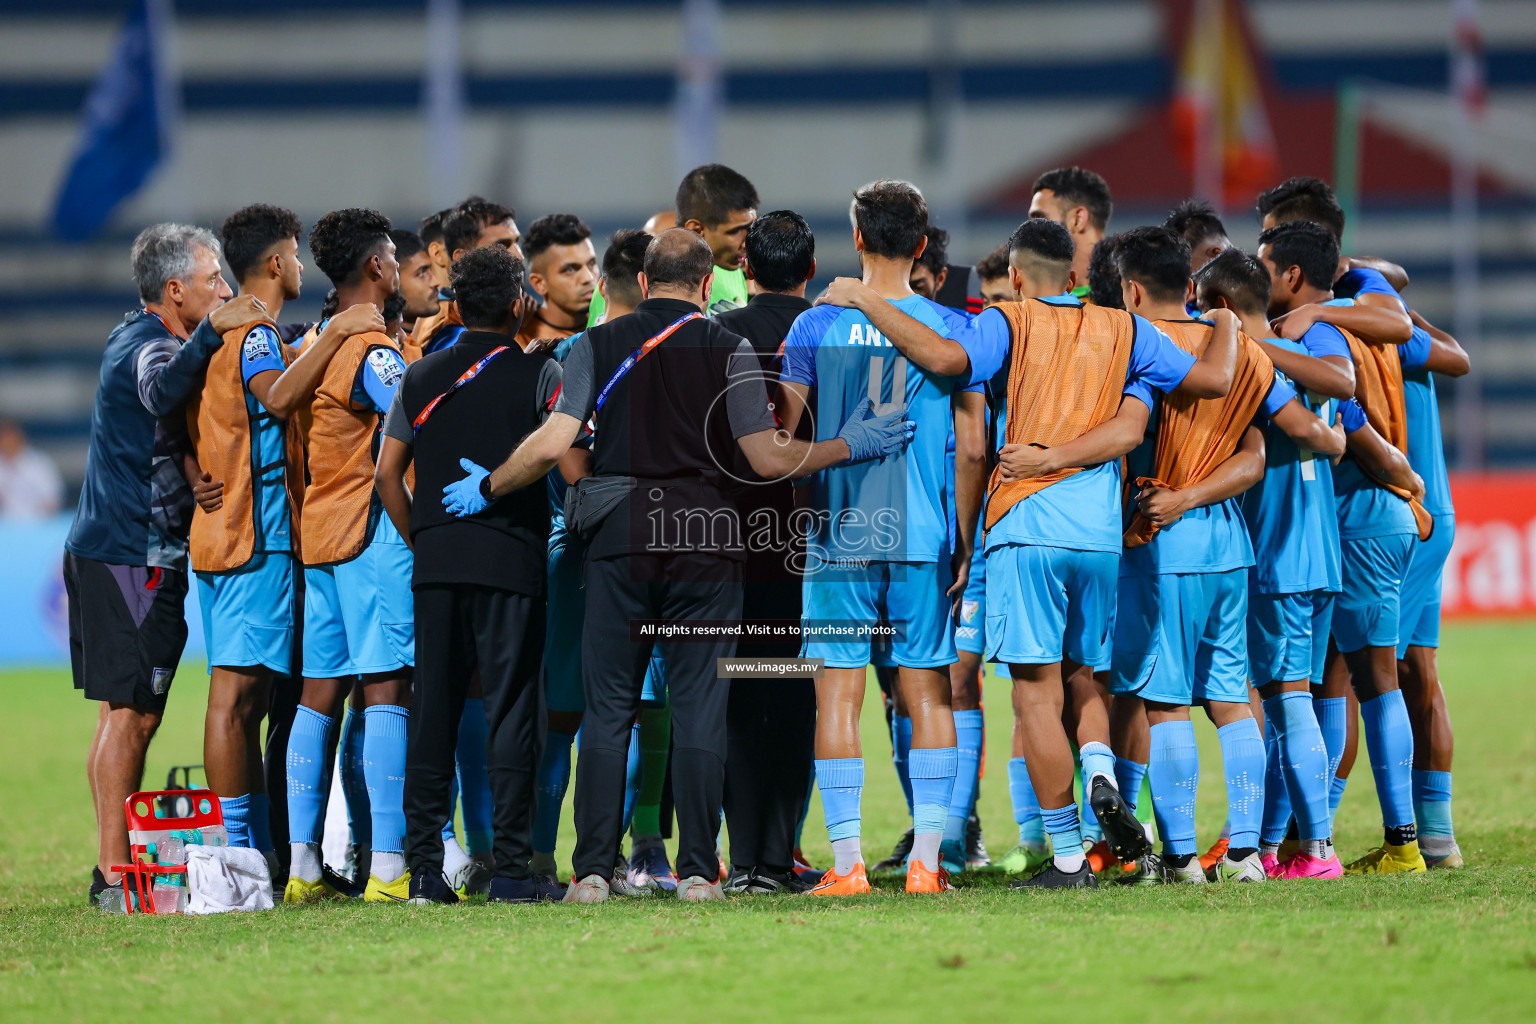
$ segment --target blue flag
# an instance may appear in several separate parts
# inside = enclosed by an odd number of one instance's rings
[[[82,240],[97,232],[120,202],[135,192],[167,151],[175,101],[172,84],[167,80],[163,46],[167,30],[165,0],[134,0],[114,52],[87,98],[75,156],[59,191],[53,216],[54,229],[63,239]]]

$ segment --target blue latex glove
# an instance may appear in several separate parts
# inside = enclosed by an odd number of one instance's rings
[[[854,409],[837,436],[846,442],[850,450],[849,463],[898,454],[903,450],[915,431],[915,422],[906,419],[906,408],[877,416],[873,412],[871,399],[866,396]]]
[[[443,504],[449,513],[460,518],[475,515],[484,509],[489,503],[482,493],[481,488],[482,481],[489,475],[489,471],[468,459],[460,459],[460,465],[468,475],[464,478],[448,485],[443,490]]]

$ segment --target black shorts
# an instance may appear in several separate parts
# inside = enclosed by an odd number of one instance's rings
[[[63,572],[68,599],[70,652],[74,685],[91,700],[128,704],[147,710],[162,710],[189,633],[183,612],[189,581],[185,572],[151,567],[114,565],[65,553]]]

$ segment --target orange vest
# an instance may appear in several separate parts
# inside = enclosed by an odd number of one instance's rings
[[[413,362],[420,358],[426,345],[439,328],[446,325],[463,325],[456,304],[450,300],[439,299],[439,313],[417,319],[401,351],[407,363]]]
[[[309,482],[304,495],[304,514],[302,524],[302,555],[305,566],[334,564],[355,558],[367,546],[374,509],[374,444],[383,419],[379,413],[355,404],[352,397],[357,374],[369,351],[378,348],[400,351],[391,339],[382,333],[371,332],[350,337],[331,359],[311,404],[307,438]]]
[[[1407,456],[1407,429],[1403,377],[1398,348],[1394,345],[1368,345],[1349,332],[1340,329],[1347,340],[1356,371],[1356,400],[1364,411],[1369,422],[1387,441]],[[1377,480],[1386,489],[1409,502],[1415,518],[1421,542],[1430,538],[1434,526],[1433,519],[1418,501],[1413,499],[1405,489]]]
[[[1275,382],[1273,362],[1254,341],[1240,333],[1232,386],[1227,396],[1217,399],[1201,399],[1175,392],[1162,397],[1152,477],[1140,477],[1135,481],[1137,488],[1150,484],[1177,490],[1201,482],[1235,452],[1248,426]],[[1159,321],[1155,322],[1178,347],[1198,358],[1205,350],[1215,330],[1211,325],[1196,321]],[[1123,534],[1124,546],[1131,549],[1149,542],[1159,529],[1137,508]]]
[[[1008,320],[1012,334],[1011,356],[1006,395],[1005,443],[1056,446],[1073,440],[1116,415],[1123,392],[1135,334],[1134,321],[1127,311],[1094,306],[1060,306],[1036,300],[1002,303],[995,306]],[[995,467],[989,484],[985,521],[988,530],[1014,505],[1053,484],[1082,471],[1078,468],[1061,469],[1033,479],[1002,482],[1000,467]]]
[[[246,335],[257,326],[276,327],[271,321],[262,318],[225,333],[224,342],[209,361],[202,390],[186,405],[188,432],[202,470],[224,484],[222,508],[211,513],[195,508],[190,530],[189,551],[194,571],[216,573],[233,571],[247,564],[253,555],[255,540],[255,480],[261,468],[254,466],[252,418],[247,406],[241,366]],[[285,480],[291,520],[289,538],[297,540],[300,520],[299,505],[303,482],[302,446],[296,425],[291,422],[285,425]]]

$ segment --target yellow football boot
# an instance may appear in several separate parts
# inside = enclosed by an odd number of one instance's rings
[[[1419,849],[1418,843],[1414,841],[1400,846],[1386,843],[1370,852],[1360,859],[1345,866],[1345,874],[1372,874],[1421,873],[1426,871],[1426,863]]]
[[[407,870],[398,878],[387,883],[375,875],[370,874],[363,897],[366,902],[391,903],[410,903],[410,891],[411,873]]]

